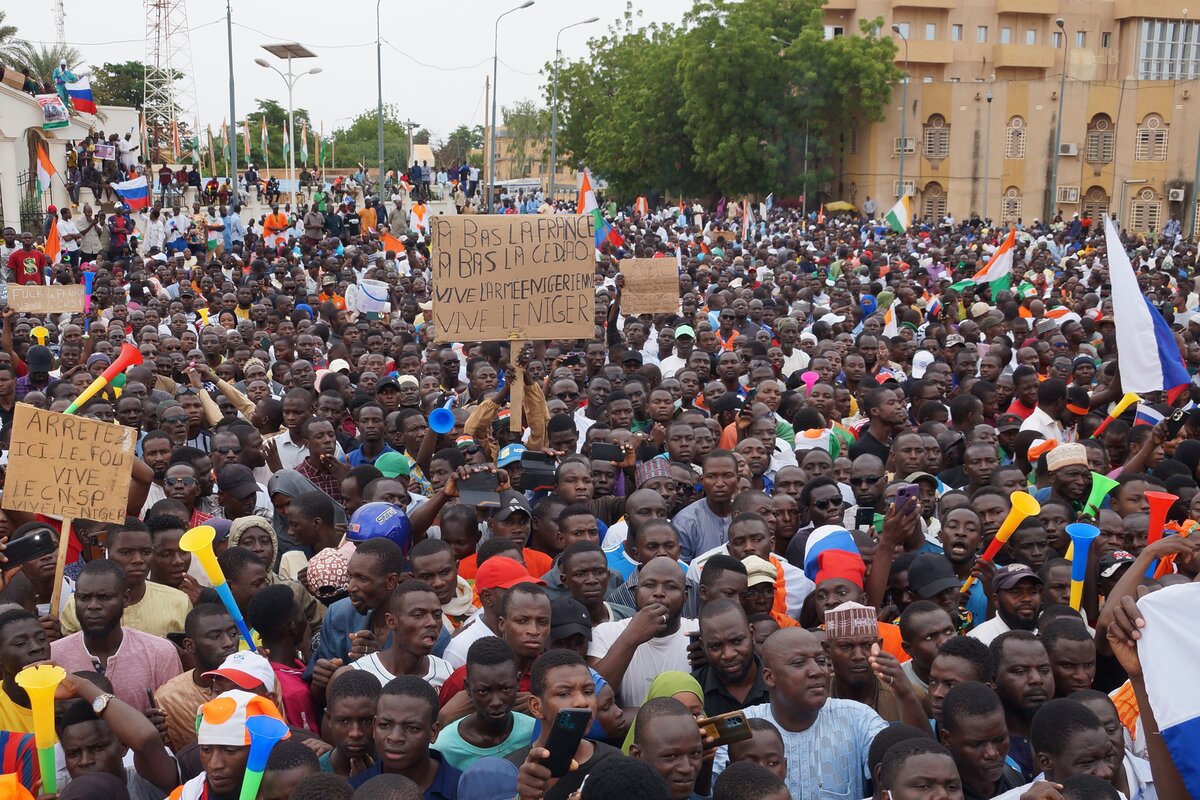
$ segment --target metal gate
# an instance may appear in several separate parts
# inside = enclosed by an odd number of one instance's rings
[[[20,192],[20,200],[19,215],[21,232],[28,231],[37,236],[42,234],[43,211],[38,200],[38,194],[35,174],[29,170],[18,174],[18,185]]]

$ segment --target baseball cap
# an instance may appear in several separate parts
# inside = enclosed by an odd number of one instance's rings
[[[458,784],[458,796],[475,800],[510,800],[517,795],[518,768],[503,757],[486,756],[475,761],[468,770],[461,775]]]
[[[1001,433],[1013,430],[1019,430],[1022,423],[1022,419],[1019,415],[1011,413],[1005,413],[997,416],[996,421],[996,430]]]
[[[522,512],[528,516],[532,517],[531,509],[524,495],[512,489],[500,493],[500,507],[495,513],[495,519],[499,521],[505,521],[515,513]]]
[[[401,476],[407,477],[411,471],[411,463],[406,455],[396,452],[386,452],[376,459],[375,466],[385,477],[394,478]]]
[[[914,483],[922,480],[926,480],[934,484],[935,488],[941,485],[938,478],[930,473],[922,471],[917,471],[908,475],[904,480],[905,482]]]
[[[282,716],[272,700],[246,691],[232,690],[221,694],[200,706],[197,739],[200,745],[209,745],[242,747],[250,745],[250,734],[246,726],[247,719],[256,716],[268,716],[283,722]],[[265,663],[267,659],[256,656]],[[250,655],[256,654],[243,651]]]
[[[1004,590],[1011,589],[1022,580],[1029,579],[1035,580],[1039,584],[1043,584],[1042,580],[1032,568],[1024,564],[1014,563],[998,568],[993,579],[993,589],[998,590]]]
[[[524,444],[512,443],[501,448],[498,455],[497,462],[497,467],[505,467],[509,465],[520,461],[522,455],[527,449]]]
[[[47,347],[43,345],[33,345],[28,349],[26,357],[26,363],[30,372],[49,372],[53,363],[53,355],[51,350]]]
[[[767,583],[774,585],[777,579],[777,571],[774,565],[768,561],[756,555],[751,555],[741,560],[747,571],[747,586],[752,587],[760,584]]]
[[[350,364],[344,359],[336,359],[328,365],[328,371],[334,373],[343,371],[350,372]]]
[[[221,469],[217,477],[217,483],[219,491],[228,493],[238,499],[244,499],[253,495],[258,492],[258,484],[254,477],[252,470],[242,464],[228,464]]]
[[[380,393],[385,389],[390,388],[399,391],[399,385],[396,379],[392,378],[385,378],[378,382],[376,389],[376,394]]]
[[[1123,567],[1131,563],[1135,560],[1135,556],[1127,551],[1120,550],[1111,553],[1107,553],[1100,557],[1098,564],[1098,570],[1100,577],[1107,578],[1111,578]]]
[[[529,574],[525,566],[513,559],[503,556],[497,555],[487,559],[477,571],[475,585],[478,592],[490,589],[508,589],[520,583],[532,583],[544,586],[544,581]]]
[[[695,330],[690,326],[686,325],[682,325],[675,328],[674,332],[675,338],[678,338],[686,336],[695,339]]]
[[[558,598],[551,603],[551,639],[561,639],[577,634],[582,634],[591,642],[592,636],[592,626],[590,617],[586,609],[581,602],[568,595]]]
[[[922,350],[914,353],[912,361],[912,368],[911,373],[913,378],[922,379],[927,369],[935,360],[933,354],[926,351]]]
[[[845,317],[830,312],[821,316],[818,321],[830,324],[837,324],[845,321]]]
[[[639,364],[644,363],[644,358],[641,352],[633,350],[629,350],[623,355],[621,361],[623,363],[629,363],[631,362]]]
[[[743,405],[743,400],[739,395],[733,392],[728,392],[711,401],[711,410],[716,413],[740,410]]]
[[[259,654],[247,650],[234,652],[225,658],[218,669],[203,673],[202,677],[220,676],[229,680],[242,689],[253,690],[261,686],[270,688],[274,686],[275,676],[269,661]]]
[[[929,599],[948,589],[957,589],[961,587],[961,581],[957,578],[952,566],[944,556],[934,553],[921,553],[913,560],[908,571],[908,577],[910,588],[923,599]]]
[[[965,338],[959,334],[952,334],[946,337],[945,346],[947,348],[958,345],[965,345]]]

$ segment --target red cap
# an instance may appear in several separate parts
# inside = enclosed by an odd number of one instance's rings
[[[823,581],[836,578],[846,579],[863,589],[866,569],[865,564],[861,557],[856,553],[843,550],[825,550],[818,555],[818,570],[815,583],[819,584]]]
[[[508,589],[520,583],[532,583],[544,585],[544,581],[530,576],[525,566],[513,559],[501,556],[493,556],[478,568],[474,587],[479,591],[490,589]]]
[[[55,213],[57,212],[57,208],[53,205],[49,205],[47,208],[47,213]]]

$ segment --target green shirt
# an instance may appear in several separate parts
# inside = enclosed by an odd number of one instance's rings
[[[460,771],[465,771],[480,758],[487,756],[503,757],[513,752],[529,746],[532,740],[535,721],[532,717],[514,711],[512,729],[509,736],[498,745],[490,748],[479,748],[465,741],[458,732],[462,719],[455,721],[441,731],[438,736],[436,746],[446,762]]]

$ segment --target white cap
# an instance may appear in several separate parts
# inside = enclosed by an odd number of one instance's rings
[[[927,351],[921,350],[914,353],[911,374],[913,378],[922,378],[928,368],[935,360],[934,355]]]

